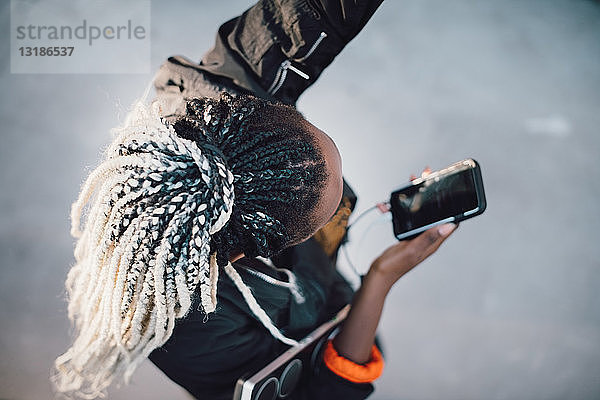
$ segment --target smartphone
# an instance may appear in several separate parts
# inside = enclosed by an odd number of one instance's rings
[[[415,179],[404,187],[391,193],[390,201],[393,223],[394,234],[398,240],[405,240],[413,238],[424,231],[434,226],[451,222],[458,222],[483,213],[486,208],[486,202],[480,166],[474,159],[466,159],[434,172],[424,178]]]

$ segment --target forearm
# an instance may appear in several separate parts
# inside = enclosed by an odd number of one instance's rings
[[[430,255],[431,255],[456,228],[455,224],[445,224],[438,227],[432,228],[409,241],[400,242],[390,247],[378,258],[373,263],[354,299],[351,310],[340,332],[334,340],[333,344],[338,353],[344,357],[358,364],[363,364],[369,361],[377,327],[378,326],[386,296],[395,282]]]
[[[340,355],[358,364],[363,364],[369,361],[377,329],[381,316],[385,299],[391,287],[390,279],[372,267],[363,280],[361,287],[356,294],[350,311],[339,333],[336,337],[333,342],[335,348]]]

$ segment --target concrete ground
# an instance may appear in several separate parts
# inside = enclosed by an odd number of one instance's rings
[[[387,352],[387,364],[372,399],[600,399],[600,213],[597,206],[600,190],[600,3],[588,0],[451,0],[388,1],[298,104],[306,117],[333,137],[342,151],[345,175],[359,195],[358,211],[365,210],[426,165],[437,168],[470,156],[482,164],[488,205],[485,215],[463,223],[456,234],[435,255],[397,283],[386,304],[381,329]],[[36,400],[52,398],[48,378],[53,360],[70,342],[63,284],[72,261],[73,240],[69,235],[69,208],[89,170],[99,162],[99,150],[109,142],[109,129],[120,122],[129,104],[141,94],[152,75],[11,75],[7,56],[0,63],[1,104],[0,179],[0,398]],[[211,46],[217,25],[249,6],[248,0],[221,2],[152,2],[152,70],[169,55],[182,54],[196,60]],[[373,258],[394,242],[389,221],[374,215],[356,227],[348,252],[358,268],[364,272]],[[186,395],[148,362],[137,371],[130,386],[110,391],[110,399],[186,399]],[[7,0],[1,6],[2,54],[8,54],[9,8]]]

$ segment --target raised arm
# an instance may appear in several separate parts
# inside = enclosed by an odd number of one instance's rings
[[[370,360],[376,332],[385,300],[392,286],[405,274],[437,250],[440,246],[457,227],[453,224],[446,224],[431,229],[409,241],[400,242],[390,247],[374,261],[363,281],[361,287],[355,296],[351,310],[339,334],[334,338],[333,345],[339,355],[358,364],[367,364]]]
[[[340,52],[364,27],[383,0],[321,0],[317,1],[297,0],[260,0],[241,15],[222,24],[217,33],[214,47],[203,56],[199,65],[179,57],[171,58],[169,68],[178,74],[189,73],[182,79],[172,79],[172,71],[161,73],[165,76],[157,81],[157,89],[164,89],[175,82],[183,96],[198,95],[198,91],[210,96],[216,91],[211,86],[228,87],[237,92],[247,92],[271,100],[275,99],[293,105],[304,91],[318,79],[322,72]],[[190,79],[199,84],[191,88],[183,87]],[[203,84],[209,80],[211,85]]]

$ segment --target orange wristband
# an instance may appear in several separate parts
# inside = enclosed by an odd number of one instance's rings
[[[365,364],[358,364],[339,355],[332,344],[332,340],[328,340],[323,357],[326,365],[332,372],[341,377],[352,382],[359,383],[370,383],[380,376],[384,367],[384,360],[378,348],[374,344],[371,351],[371,360]]]

